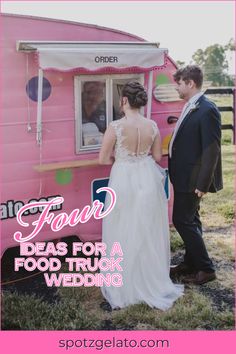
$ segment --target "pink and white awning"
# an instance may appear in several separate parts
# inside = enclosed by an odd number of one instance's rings
[[[44,70],[73,71],[73,70],[80,71],[100,72],[105,70],[108,71],[112,70],[119,71],[126,71],[131,69],[141,71],[150,71],[164,66],[166,62],[167,49],[159,48],[157,43],[141,42],[34,42],[18,41],[18,51],[34,52],[36,53],[38,60],[39,67]]]
[[[38,61],[39,70],[38,71],[38,93],[37,116],[37,131],[36,140],[40,146],[42,142],[42,100],[43,78],[43,71],[52,70],[67,72],[71,71],[75,71],[81,74],[88,73],[107,73],[149,72],[148,87],[148,95],[151,96],[152,88],[152,74],[153,70],[163,68],[167,63],[167,50],[159,48],[157,43],[141,42],[69,42],[17,41],[17,50],[21,52],[35,53]],[[147,110],[147,117],[150,117],[151,111],[151,99],[149,99]]]

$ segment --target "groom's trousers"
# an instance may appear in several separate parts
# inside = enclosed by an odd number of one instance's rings
[[[200,203],[201,198],[199,198],[195,192],[189,193],[177,192],[175,191],[174,195],[173,218],[173,224],[183,240],[185,247],[185,253],[184,262],[191,268],[197,271],[214,272],[214,267],[212,262],[208,255],[202,236],[202,226],[199,215]]]

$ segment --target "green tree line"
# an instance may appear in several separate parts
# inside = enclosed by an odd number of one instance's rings
[[[228,70],[229,66],[227,59],[227,53],[235,51],[235,45],[233,39],[229,39],[231,40],[225,45],[215,44],[208,46],[205,50],[199,49],[192,55],[193,63],[199,65],[203,69],[204,75],[205,80],[211,82],[211,86],[234,86],[234,78],[228,74]],[[185,63],[177,60],[177,65],[180,67],[185,65]]]

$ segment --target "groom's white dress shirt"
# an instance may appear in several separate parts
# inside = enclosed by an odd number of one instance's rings
[[[170,159],[172,155],[172,149],[173,143],[179,128],[182,122],[191,109],[193,108],[195,104],[198,100],[203,94],[203,92],[199,92],[190,98],[190,99],[184,106],[180,116],[177,122],[172,135],[169,145],[169,155]]]

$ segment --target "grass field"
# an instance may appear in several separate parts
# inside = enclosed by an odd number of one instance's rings
[[[224,189],[216,194],[207,194],[202,201],[201,215],[205,232],[204,237],[206,244],[217,270],[217,280],[201,286],[186,286],[185,295],[177,301],[171,309],[165,312],[151,308],[143,304],[134,305],[122,310],[106,312],[100,308],[100,304],[103,300],[100,289],[95,287],[68,288],[50,289],[45,287],[43,275],[39,275],[19,286],[13,284],[2,289],[2,328],[20,330],[86,330],[90,329],[101,330],[215,330],[234,330],[234,257],[235,253],[234,230],[234,161],[235,147],[231,144],[232,132],[224,131],[222,141],[222,149],[224,180]],[[181,239],[172,227],[171,232],[171,246],[173,263],[178,262],[183,257],[183,245]],[[230,105],[230,97],[216,98],[217,104]],[[223,123],[231,123],[232,119],[231,113],[224,113],[223,118]]]

